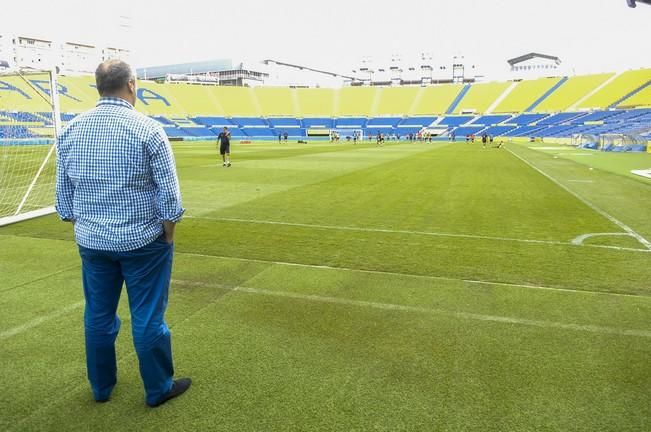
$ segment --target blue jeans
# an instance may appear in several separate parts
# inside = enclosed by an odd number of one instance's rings
[[[164,318],[167,304],[173,257],[173,246],[162,237],[141,248],[126,252],[117,252],[94,250],[79,246],[82,263],[83,288],[86,302],[84,318],[87,368],[88,376],[95,400],[103,400],[109,397],[117,381],[117,371],[115,345],[121,322],[117,314],[117,310],[123,283],[126,285],[132,321],[133,340],[139,362],[140,372],[144,385],[147,403],[154,404],[171,390],[174,372],[172,358],[170,332]]]

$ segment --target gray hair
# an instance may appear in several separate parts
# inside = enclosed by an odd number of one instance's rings
[[[115,59],[105,61],[98,66],[95,72],[97,90],[101,96],[114,94],[126,87],[131,80],[135,80],[135,77],[131,68],[127,63],[121,60],[116,60]]]

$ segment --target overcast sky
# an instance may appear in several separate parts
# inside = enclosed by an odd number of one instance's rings
[[[132,50],[134,67],[219,58],[252,59],[272,58],[348,73],[363,56],[386,57],[396,53],[405,57],[431,51],[437,64],[447,64],[453,55],[463,55],[489,72],[504,65],[507,59],[532,51],[558,56],[578,73],[611,71],[651,66],[651,6],[640,5],[635,9],[627,8],[625,0],[404,0],[394,2],[375,0],[334,0],[320,1],[298,0],[252,0],[237,2],[213,0],[169,1],[107,0],[100,2],[76,0],[31,0],[27,2],[13,1],[3,5],[2,32],[37,36],[60,40],[106,44],[118,43]],[[119,15],[131,17],[132,30],[126,34],[119,25]],[[15,15],[9,20],[8,10]]]

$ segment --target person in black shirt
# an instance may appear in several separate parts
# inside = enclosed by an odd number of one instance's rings
[[[284,141],[287,142],[288,138],[288,132],[285,131],[284,134]]]
[[[230,133],[227,127],[224,127],[223,131],[218,135],[218,140],[220,144],[220,153],[222,157],[223,161],[223,167],[231,167],[230,156]]]

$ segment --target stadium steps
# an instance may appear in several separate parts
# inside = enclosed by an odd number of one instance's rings
[[[595,88],[590,92],[577,101],[571,106],[566,111],[575,111],[583,102],[587,100],[592,96],[608,85],[613,81],[623,74],[623,72],[618,72],[613,75],[608,79]]]
[[[190,119],[186,117],[171,117],[170,119],[176,126],[183,127],[194,127],[201,126]]]
[[[301,110],[300,101],[298,93],[299,92],[295,89],[291,89],[292,106],[295,114],[297,116],[302,112]]]
[[[467,93],[470,89],[471,85],[470,84],[466,84],[461,90],[454,100],[453,101],[448,109],[447,108],[446,114],[453,114],[455,110],[463,98]]]
[[[546,99],[552,94],[560,87],[566,82],[567,82],[569,77],[565,76],[551,88],[547,91],[530,106],[524,111],[527,112],[531,112]]]
[[[474,123],[479,119],[483,117],[483,114],[476,114],[469,122],[465,123],[465,125],[470,126],[475,126]],[[487,125],[483,125],[481,126],[485,126]]]
[[[447,117],[445,116],[438,116],[435,121],[431,123],[430,127],[441,125],[439,124]]]
[[[374,98],[371,104],[370,113],[369,117],[372,117],[377,115],[378,110],[381,100],[382,94],[384,89],[379,87],[375,93]]]
[[[651,86],[651,79],[644,84],[636,89],[630,92],[612,104],[607,107],[609,108],[614,108],[625,101],[646,88],[650,86]]]
[[[262,111],[262,106],[258,98],[255,93],[253,88],[249,88],[248,91],[249,91],[253,106],[258,114],[259,112],[259,116],[262,116],[263,110]]]
[[[491,114],[496,108],[515,88],[518,84],[519,83],[515,81],[511,83],[511,84],[499,97],[495,99],[495,100],[488,108],[484,114]]]
[[[419,105],[422,99],[425,92],[424,91],[425,87],[420,87],[418,92],[416,94],[410,107],[408,111],[408,116],[412,116],[416,109]]]

